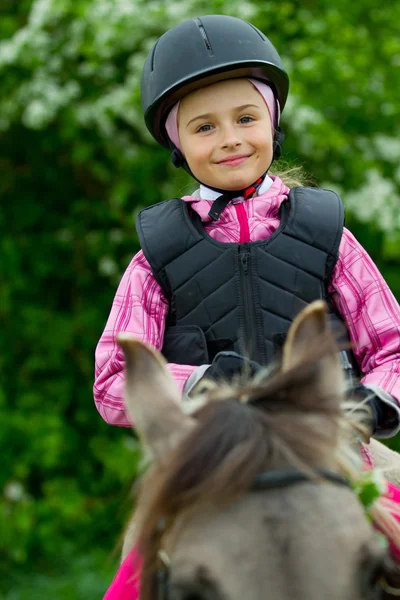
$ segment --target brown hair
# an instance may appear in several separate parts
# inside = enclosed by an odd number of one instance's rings
[[[316,183],[313,177],[305,171],[301,165],[294,166],[281,160],[277,163],[273,163],[268,173],[269,175],[279,177],[285,185],[289,188],[300,186],[309,186],[316,187]]]

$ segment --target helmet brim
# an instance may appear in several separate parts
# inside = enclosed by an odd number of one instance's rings
[[[251,77],[268,83],[273,90],[279,103],[281,113],[287,101],[289,86],[289,80],[285,71],[279,69],[276,65],[257,60],[251,61],[246,60],[241,63],[236,60],[231,64],[226,64],[211,71],[207,69],[193,73],[191,77],[182,81],[177,81],[174,85],[167,89],[154,101],[145,114],[146,125],[153,137],[162,145],[169,148],[170,142],[165,129],[165,122],[171,109],[177,101],[181,99],[189,93],[198,89],[223,80],[238,78],[246,78]]]

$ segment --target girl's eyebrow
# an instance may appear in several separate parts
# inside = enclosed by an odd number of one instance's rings
[[[204,113],[206,114],[199,115],[190,120],[186,125],[187,128],[191,123],[192,123],[197,120],[209,119],[209,118],[213,116],[213,113]],[[260,109],[260,107],[256,105],[252,104],[247,104],[239,106],[233,108],[233,111],[238,112],[239,112],[248,108],[255,108]]]
[[[190,120],[186,125],[187,128],[189,125],[197,120],[209,119],[212,115],[212,113],[204,113],[206,114],[199,115]]]

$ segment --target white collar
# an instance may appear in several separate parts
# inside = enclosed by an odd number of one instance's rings
[[[199,197],[202,199],[215,201],[222,193],[211,189],[200,183],[200,188],[195,191],[192,195],[194,197]],[[267,174],[263,181],[258,190],[258,196],[263,194],[273,185],[273,181]]]

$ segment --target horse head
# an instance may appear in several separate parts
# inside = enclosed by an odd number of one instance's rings
[[[138,548],[143,558],[140,600],[153,600],[155,593],[168,594],[169,600],[285,600],[357,600],[381,597],[378,583],[385,571],[388,555],[347,478],[363,471],[352,428],[342,411],[345,389],[335,341],[328,327],[325,304],[317,302],[307,307],[293,323],[284,346],[281,366],[268,378],[257,376],[255,380],[210,389],[190,415],[161,355],[127,335],[118,337],[126,358],[126,402],[132,422],[152,458],[152,465],[144,478],[135,516]],[[157,584],[161,576],[168,580]]]

